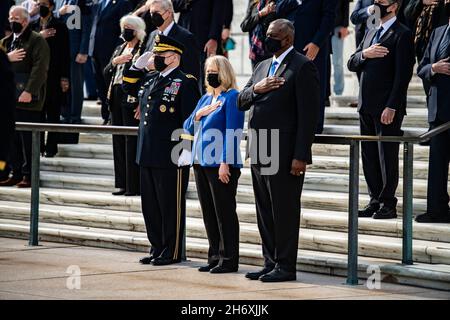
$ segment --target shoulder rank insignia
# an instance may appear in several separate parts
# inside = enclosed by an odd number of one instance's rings
[[[191,74],[186,74],[186,77],[190,79],[193,79],[197,81],[197,78]]]

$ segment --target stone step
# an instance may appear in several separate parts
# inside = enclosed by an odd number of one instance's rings
[[[52,223],[118,230],[145,232],[144,220],[140,212],[71,207],[56,205],[40,204],[40,222],[47,223]],[[348,213],[319,210],[303,209],[301,216],[301,230],[312,229],[347,233],[348,219]],[[359,219],[359,234],[373,235],[398,238],[402,238],[402,222],[400,218],[388,220]],[[413,222],[414,239],[450,243],[450,224],[418,224]],[[25,221],[29,221],[30,213],[30,205],[25,203],[6,201],[0,201],[0,218]],[[238,204],[237,209],[240,223],[246,223],[250,225],[256,225],[256,212],[254,206]],[[198,201],[187,200],[187,218],[203,219]]]
[[[423,93],[419,92],[415,93],[417,94],[410,94],[409,92],[407,99],[407,113],[409,109],[413,109],[418,108],[426,109],[426,97]],[[332,96],[331,99],[330,97],[332,106],[339,107],[349,107],[349,104],[353,102],[357,102],[359,97],[355,96]],[[356,112],[356,107],[355,110]]]
[[[59,157],[52,158],[41,158],[41,170],[44,171],[61,172],[90,174],[103,175],[114,175],[113,160],[98,159],[82,159],[81,162],[79,158]],[[348,175],[349,171],[349,162],[348,158],[336,156],[337,157],[325,156],[313,156],[313,164],[308,167],[308,172],[338,173],[341,174]],[[424,161],[414,161],[414,170],[413,174],[415,179],[427,179],[428,171],[428,163]],[[400,177],[403,173],[403,162],[400,162]],[[249,164],[246,161],[245,168],[249,168]],[[362,164],[360,161],[360,168],[362,168]]]
[[[326,114],[325,125],[355,125],[359,126],[359,114],[356,109],[352,108],[340,107],[331,107],[326,109]],[[429,126],[428,121],[427,109],[411,109],[405,117],[403,121],[402,128],[425,128],[428,130]]]
[[[360,129],[359,125],[345,125],[341,124],[337,125],[333,124],[331,125],[324,125],[324,129],[323,133],[333,135],[360,135]],[[427,132],[429,128],[422,127],[424,128],[416,127],[403,127],[402,129],[404,132],[404,136],[409,137],[416,137],[421,135]]]
[[[40,241],[49,241],[108,248],[148,252],[149,244],[144,233],[72,226],[58,225],[43,222],[40,226]],[[446,290],[450,290],[450,271],[448,265],[432,265],[424,263],[417,263],[412,266],[401,266],[394,260],[361,257],[359,261],[358,272],[359,277],[366,278],[372,274],[368,267],[378,266],[383,275],[382,279],[399,283],[404,283]],[[297,270],[345,276],[347,258],[345,254],[316,252],[311,250],[298,250]],[[28,222],[4,219],[0,219],[0,236],[27,239],[29,226]],[[259,245],[240,243],[240,263],[255,265],[262,265],[261,249]],[[187,257],[202,258],[207,257],[208,244],[205,239],[187,237],[186,241]],[[415,251],[419,253],[426,249],[416,244]],[[437,256],[442,250],[431,251]]]
[[[114,177],[111,175],[100,175],[77,173],[66,173],[62,176],[60,172],[41,171],[41,184],[43,187],[95,191],[114,191]],[[344,193],[348,191],[349,186],[348,175],[344,174],[323,173],[317,172],[308,172],[305,176],[304,190],[322,191],[331,192],[339,192]],[[427,181],[422,179],[415,179],[413,183],[414,187],[413,194],[415,198],[425,199],[427,194]],[[251,173],[249,168],[243,168],[239,182],[238,193],[238,198],[240,195],[241,187],[251,187],[252,183]],[[368,194],[367,187],[363,176],[360,176],[360,194]],[[396,195],[400,196],[403,190],[402,183],[402,179],[400,179]],[[193,170],[191,170],[190,184],[194,188],[195,182]]]
[[[65,189],[55,189],[43,187],[40,190],[40,202],[43,204],[51,204],[107,210],[113,210],[141,212],[141,206],[140,197],[122,197],[112,196],[110,192],[88,191],[84,191]],[[346,193],[304,190],[302,194],[302,209],[306,209],[348,212],[348,194]],[[0,190],[0,201],[13,201],[26,203],[30,202],[31,189],[20,189],[13,187],[2,187]],[[240,186],[237,201],[241,205],[250,208],[254,206],[254,196],[253,189],[249,186]],[[414,199],[414,213],[416,214],[425,212],[427,202],[423,199]],[[192,182],[188,187],[187,198],[198,203],[198,197],[195,186]],[[359,206],[362,207],[368,203],[369,199],[367,195],[361,194],[359,200]],[[400,216],[402,212],[402,199],[400,196],[397,208]]]
[[[113,151],[111,143],[83,143],[79,144],[73,144],[59,145],[59,150],[58,157],[80,158],[87,159],[113,159]],[[312,146],[313,156],[328,156],[349,158],[349,146],[345,145],[317,144],[317,143]],[[426,146],[414,145],[414,160],[428,161],[429,153],[429,147]],[[245,150],[246,143],[244,140],[241,144],[241,153],[245,155],[244,149]],[[403,147],[401,144],[400,149],[400,158],[403,159]]]

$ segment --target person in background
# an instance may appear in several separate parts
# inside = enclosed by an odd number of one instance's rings
[[[332,60],[334,79],[334,83],[333,90],[336,95],[342,95],[345,87],[344,68],[343,56],[344,42],[345,39],[349,34],[348,28],[349,24],[349,0],[338,0],[336,9],[336,13],[335,26],[331,40],[332,44]]]
[[[200,88],[202,87],[201,70],[201,63],[200,59],[201,53],[196,37],[189,31],[178,24],[174,21],[174,10],[170,0],[152,0],[147,3],[153,25],[154,25],[158,28],[151,33],[147,40],[146,51],[151,52],[154,46],[156,36],[162,34],[170,37],[181,43],[186,48],[181,58],[181,62],[180,69],[185,73],[193,75],[197,80]],[[155,69],[154,65],[149,65],[147,69],[152,70]]]
[[[141,0],[135,8],[133,12],[133,15],[140,17],[143,19],[146,25],[146,36],[144,40],[143,41],[144,45],[148,43],[148,39],[150,35],[156,28],[152,21],[150,12],[149,7],[152,1],[153,0]]]
[[[362,42],[348,62],[348,69],[353,72],[361,72],[359,100],[358,108],[360,119],[361,134],[372,136],[403,136],[401,128],[407,105],[407,90],[413,73],[414,61],[414,46],[412,32],[404,25],[397,20],[397,15],[401,7],[401,0],[375,0],[375,5],[379,8],[381,23],[377,29],[369,30]],[[399,143],[389,142],[361,142],[363,169],[369,192],[370,202],[364,209],[359,211],[359,217],[363,218],[386,219],[393,219],[397,217],[397,199],[395,195],[399,178]]]
[[[206,59],[211,56],[220,53],[222,35],[222,31],[224,23],[225,13],[225,4],[227,0],[172,0],[173,5],[175,12],[180,13],[178,24],[191,32],[197,40],[200,49],[201,73],[200,79],[204,79],[204,64]]]
[[[249,0],[247,11],[244,19],[241,24],[241,31],[249,33],[249,38],[250,48],[249,57],[251,61],[253,70],[258,63],[267,59],[272,56],[266,49],[264,45],[267,29],[271,22],[279,18],[290,18],[298,7],[298,0]]]
[[[50,62],[47,79],[45,103],[42,112],[41,121],[45,123],[59,123],[60,119],[62,99],[62,94],[69,90],[70,65],[69,56],[69,39],[68,30],[65,23],[53,16],[53,11],[55,7],[55,0],[38,0],[40,19],[31,24],[31,29],[41,34],[46,40],[50,49]],[[58,151],[57,145],[58,139],[58,133],[53,132],[49,132],[45,143],[45,133],[41,133],[41,153],[48,157],[54,157]]]
[[[294,49],[295,29],[292,23],[285,19],[279,19],[272,22],[268,29],[265,43],[268,50],[273,53],[273,57],[264,61],[257,65],[251,78],[238,97],[238,106],[241,111],[252,110],[249,120],[251,165],[252,180],[255,197],[259,231],[261,236],[264,259],[264,269],[246,274],[247,279],[268,282],[290,281],[296,279],[296,273],[302,190],[307,164],[312,162],[311,148],[319,114],[320,94],[320,85],[317,69],[312,61]],[[273,163],[269,164],[260,155],[268,152],[278,160],[277,165]],[[276,166],[275,172],[264,172],[269,165]],[[266,139],[274,134],[280,139],[271,142]],[[280,149],[272,148],[272,144],[277,144]]]
[[[75,28],[69,28],[69,56],[70,60],[69,64],[70,68],[70,101],[68,104],[69,108],[63,113],[64,122],[74,124],[81,124],[81,119],[84,96],[83,87],[85,76],[85,64],[88,63],[88,57],[89,39],[92,26],[92,0],[64,0],[61,7],[58,12],[61,19],[67,24],[74,13],[72,6],[79,6],[80,10],[81,29]]]
[[[14,6],[10,8],[9,19],[11,26],[12,34],[0,41],[0,46],[6,48],[9,61],[11,62],[15,77],[16,89],[16,102],[15,119],[19,122],[40,122],[42,109],[44,104],[46,92],[46,83],[49,66],[50,56],[50,50],[46,41],[40,34],[32,31],[29,24],[30,18],[28,11],[23,6]],[[29,188],[31,185],[31,154],[32,150],[31,137],[31,132],[16,132],[14,139],[10,162],[12,167],[12,171],[9,178],[0,182],[0,186],[16,186],[20,188]]]
[[[0,91],[1,111],[2,115],[0,118],[0,181],[7,180],[10,170],[8,164],[10,157],[11,143],[13,139],[14,135],[15,121],[14,117],[15,107],[15,93],[14,74],[11,65],[5,52],[5,48],[0,47]]]
[[[237,107],[237,100],[238,94],[235,74],[229,61],[224,56],[214,56],[207,59],[205,66],[207,93],[201,98],[192,114],[184,123],[184,128],[190,135],[194,135],[193,158],[194,168],[197,190],[209,243],[208,258],[208,265],[199,268],[199,272],[222,273],[237,272],[239,262],[239,223],[236,208],[236,195],[242,161],[240,154],[240,145],[244,120],[244,112],[239,111]],[[211,142],[208,137],[210,129],[220,131],[223,138],[222,148],[216,151],[214,160],[205,155],[205,150]],[[233,134],[232,139],[228,137]]]
[[[111,114],[111,123],[115,126],[139,126],[139,121],[136,115],[136,111],[138,104],[136,97],[125,94],[122,88],[124,70],[128,70],[139,57],[144,47],[143,41],[146,35],[145,30],[146,26],[144,20],[139,17],[132,15],[126,15],[120,21],[120,25],[122,32],[121,36],[125,42],[117,47],[112,57],[110,62],[105,69],[105,78],[109,86],[107,98]],[[139,168],[136,163],[137,138],[134,136],[125,136],[113,135],[113,148],[115,180],[115,187],[119,189],[117,192],[113,192],[113,195],[135,196],[140,194],[139,179]]]
[[[228,52],[231,48],[230,43],[234,45],[234,41],[231,37],[231,26],[233,18],[234,11],[233,2],[232,0],[226,0],[225,3],[225,10],[224,23],[222,33],[221,44],[222,42],[221,52],[224,56],[228,58]]]
[[[418,64],[422,61],[430,40],[431,33],[438,27],[448,24],[448,19],[445,8],[444,0],[411,0],[405,9],[405,15],[414,33],[415,51]],[[422,78],[425,93],[428,97],[428,94],[431,86],[426,77]]]
[[[428,119],[431,129],[450,121],[450,8],[450,0],[446,0],[444,6],[447,17],[447,25],[439,27],[432,32],[428,46],[424,56],[418,68],[418,76],[430,83],[431,90],[428,102]],[[431,138],[430,146],[428,179],[427,200],[427,209],[426,213],[416,217],[416,222],[425,223],[450,223],[450,217],[449,199],[448,188],[448,177],[450,161],[450,129]]]
[[[303,0],[296,11],[294,23],[296,29],[295,36],[296,36],[294,46],[298,52],[303,53],[307,57],[314,62],[319,72],[321,88],[321,110],[317,125],[317,129],[316,133],[322,133],[324,125],[325,105],[328,82],[328,67],[330,44],[330,35],[333,31],[335,20],[337,0]]]
[[[24,0],[21,5],[26,8],[29,13],[30,17],[30,23],[32,23],[38,20],[40,16],[39,15],[39,7],[38,0]]]
[[[98,3],[92,6],[93,18],[93,23],[90,37],[89,48],[89,55],[93,60],[96,83],[98,96],[101,101],[101,114],[103,121],[103,125],[109,124],[110,118],[109,108],[107,104],[107,84],[104,75],[104,70],[108,64],[115,49],[121,42],[120,36],[121,32],[120,27],[120,19],[127,14],[133,9],[132,3],[127,0],[100,0]]]

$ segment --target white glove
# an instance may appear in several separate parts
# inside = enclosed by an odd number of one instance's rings
[[[178,165],[179,167],[183,166],[187,166],[191,165],[192,153],[191,151],[184,149],[183,150],[178,160]]]
[[[148,51],[147,51],[138,58],[134,64],[134,68],[138,70],[142,70],[143,69],[148,65],[150,57],[152,56],[152,52]]]

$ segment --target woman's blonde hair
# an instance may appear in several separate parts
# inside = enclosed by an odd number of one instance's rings
[[[121,30],[123,33],[125,24],[130,25],[136,32],[136,36],[138,40],[143,41],[146,35],[146,26],[144,20],[141,18],[130,14],[121,18],[120,23]]]
[[[214,88],[209,85],[206,72],[208,68],[211,64],[214,64],[218,70],[219,78],[222,87],[227,91],[234,89],[238,89],[237,86],[236,78],[234,70],[231,64],[228,59],[223,56],[216,55],[207,59],[205,63],[205,80],[206,88],[208,93],[213,93]]]

